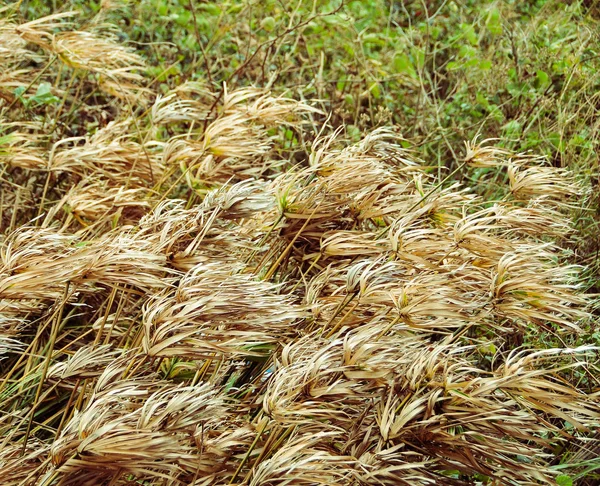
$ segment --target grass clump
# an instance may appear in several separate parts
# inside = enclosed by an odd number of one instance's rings
[[[69,2],[59,9],[50,2],[16,2],[0,9],[0,465],[5,485],[235,484],[239,485],[314,484],[593,484],[597,477],[599,412],[594,245],[584,240],[596,230],[593,152],[597,138],[588,110],[596,80],[590,49],[595,9],[581,2],[567,8],[557,3],[466,5],[463,11],[454,2],[300,2],[290,7],[274,2],[158,2]],[[563,53],[550,67],[550,53]]]

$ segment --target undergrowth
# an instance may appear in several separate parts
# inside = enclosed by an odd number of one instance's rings
[[[60,2],[23,0],[0,8],[0,464],[2,485],[425,484],[596,484],[599,469],[598,272],[598,7],[595,2],[301,1],[289,4],[276,1],[199,2],[187,0]]]

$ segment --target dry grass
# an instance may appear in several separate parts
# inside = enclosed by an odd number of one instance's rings
[[[580,292],[580,267],[568,264],[563,246],[573,237],[570,209],[589,196],[589,189],[570,172],[547,165],[543,159],[497,149],[487,143],[469,142],[460,170],[491,166],[504,176],[502,200],[478,197],[469,188],[434,175],[426,163],[402,147],[394,129],[376,129],[352,145],[313,117],[320,113],[311,104],[250,87],[213,94],[209,86],[191,82],[161,96],[143,75],[143,59],[119,43],[101,22],[91,23],[88,30],[73,30],[73,14],[61,14],[25,23],[6,17],[0,24],[0,169],[2,173],[0,264],[0,464],[3,485],[280,485],[555,484],[562,452],[575,443],[596,451],[600,413],[596,347],[568,344],[592,319],[593,298]],[[106,97],[106,123],[79,136],[59,137],[56,128],[63,113],[93,113],[95,95]],[[41,83],[49,82],[60,103],[40,106],[12,98],[10,89],[23,78],[34,80],[21,97],[28,101]],[[281,127],[306,136],[308,155],[297,162],[286,149]],[[565,347],[553,349],[523,349],[524,332],[554,335]]]

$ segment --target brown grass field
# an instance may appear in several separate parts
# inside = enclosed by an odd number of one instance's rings
[[[85,19],[65,9],[31,19],[18,10],[20,2],[0,7],[0,486],[189,485],[539,485],[597,484],[594,474],[600,467],[600,395],[596,330],[599,299],[585,279],[594,263],[594,233],[583,233],[579,222],[598,194],[590,176],[533,151],[518,150],[483,135],[458,144],[446,139],[457,159],[447,168],[430,161],[379,110],[379,125],[361,126],[359,136],[349,136],[339,115],[329,111],[323,97],[299,97],[273,83],[240,83],[238,76],[259,76],[260,64],[243,63],[234,78],[219,77],[217,67],[203,80],[182,77],[169,85],[148,74],[149,56],[121,38],[109,15],[117,2],[103,2],[97,15]],[[196,60],[200,70],[213,61],[207,52]],[[586,255],[573,255],[587,237]]]

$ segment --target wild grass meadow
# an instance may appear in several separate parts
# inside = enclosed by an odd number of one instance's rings
[[[382,0],[138,0],[19,0],[0,3],[0,486],[423,485],[594,485],[600,482],[599,253],[600,2],[596,1]]]

